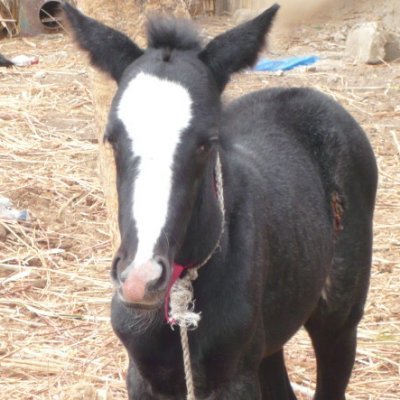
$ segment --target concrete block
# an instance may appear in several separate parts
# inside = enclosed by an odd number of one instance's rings
[[[346,41],[346,45],[345,54],[346,58],[353,59],[356,63],[376,64],[380,63],[385,57],[385,45],[387,41],[387,36],[380,26],[378,22],[368,22],[366,23],[358,24],[350,31]]]
[[[387,62],[398,61],[400,60],[400,36],[399,36],[392,34],[388,34],[387,36],[387,40],[385,46],[385,56],[384,60]]]

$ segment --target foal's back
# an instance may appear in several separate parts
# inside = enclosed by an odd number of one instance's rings
[[[377,169],[374,155],[367,137],[357,122],[340,104],[322,93],[309,88],[274,88],[262,90],[242,97],[227,106],[225,110],[221,139],[223,144],[239,158],[241,153],[247,156],[241,158],[250,170],[255,169],[269,179],[273,179],[275,173],[281,173],[286,183],[296,184],[293,179],[298,180],[296,171],[301,170],[309,175],[299,179],[306,185],[312,183],[309,190],[317,190],[321,184],[325,198],[325,206],[329,216],[334,217],[331,203],[332,197],[336,192],[341,199],[343,209],[348,201],[354,201],[357,197],[363,200],[363,208],[368,215],[372,214],[376,191]],[[275,179],[275,183],[279,186],[279,179]],[[251,173],[245,177],[251,180]],[[314,201],[319,201],[314,193]],[[340,225],[334,228],[340,230]]]

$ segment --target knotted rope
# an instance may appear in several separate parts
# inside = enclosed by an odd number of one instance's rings
[[[210,260],[219,246],[223,234],[225,221],[225,214],[224,199],[222,170],[219,153],[216,154],[215,177],[216,192],[221,214],[221,230],[216,244],[208,256],[201,263],[194,267],[187,269],[184,277],[177,279],[171,288],[170,297],[170,301],[169,322],[171,326],[178,325],[180,329],[181,342],[183,354],[183,360],[187,393],[187,400],[196,400],[195,395],[189,345],[188,336],[188,330],[193,330],[197,328],[202,315],[194,310],[193,288],[192,283],[198,276],[198,270]]]
[[[201,318],[200,313],[196,313],[194,310],[193,289],[192,283],[197,277],[197,268],[188,270],[185,276],[177,280],[171,289],[170,300],[170,323],[178,325],[180,329],[181,344],[183,353],[183,359],[187,392],[187,400],[195,400],[195,396],[192,370],[187,329],[196,329]]]

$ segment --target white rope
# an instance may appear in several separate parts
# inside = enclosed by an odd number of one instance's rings
[[[171,289],[170,302],[170,317],[174,323],[178,325],[180,329],[181,344],[183,353],[183,358],[185,377],[187,392],[187,400],[196,400],[195,395],[193,378],[188,337],[188,329],[196,329],[201,318],[200,313],[194,312],[193,291],[192,280],[197,279],[197,269],[190,269],[184,277],[177,280]]]
[[[192,283],[198,276],[198,269],[205,265],[211,258],[220,245],[220,241],[224,232],[225,216],[222,170],[219,153],[217,153],[216,160],[215,173],[216,191],[221,213],[221,230],[216,244],[208,256],[200,264],[195,267],[188,269],[184,277],[177,280],[171,288],[170,299],[170,310],[169,315],[172,325],[178,325],[180,329],[181,342],[183,354],[183,359],[187,392],[187,400],[196,400],[195,395],[188,337],[188,330],[193,330],[197,328],[201,318],[201,314],[194,311],[193,288]]]
[[[169,316],[173,325],[177,325],[181,328],[183,327],[187,329],[197,329],[201,317],[200,313],[196,313],[194,310],[193,291],[192,281],[197,278],[197,268],[189,269],[184,277],[176,280],[171,289],[170,296],[170,309]]]

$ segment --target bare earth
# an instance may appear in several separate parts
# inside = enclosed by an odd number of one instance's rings
[[[40,63],[33,67],[0,71],[0,194],[13,200],[17,208],[30,210],[31,220],[26,223],[0,223],[0,399],[8,400],[29,399],[126,399],[124,377],[127,365],[125,352],[112,332],[109,322],[109,303],[112,291],[109,272],[112,253],[103,194],[97,176],[97,146],[93,121],[94,117],[85,57],[78,53],[68,38],[58,34],[25,40],[17,39],[0,42],[0,51],[5,55],[32,54],[40,56]],[[272,41],[274,55],[317,54],[324,59],[311,71],[299,69],[283,74],[261,73],[246,73],[236,76],[227,89],[227,99],[262,88],[278,86],[312,86],[332,96],[349,110],[364,128],[372,143],[378,160],[380,179],[375,220],[375,238],[371,288],[365,316],[359,330],[359,344],[354,372],[348,391],[350,399],[398,400],[400,396],[400,168],[400,63],[375,66],[356,66],[342,61],[345,34],[351,21],[349,17],[343,22],[320,24],[316,22],[291,32],[291,40],[278,39]],[[301,331],[287,346],[287,362],[300,399],[308,398],[306,392],[315,386],[315,369],[313,355],[307,335]],[[227,29],[229,20],[212,18],[198,21],[206,36]]]

